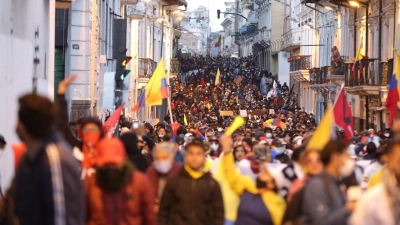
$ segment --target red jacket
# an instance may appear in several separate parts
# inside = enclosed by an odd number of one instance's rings
[[[158,189],[159,174],[154,167],[153,165],[152,167],[148,168],[148,169],[146,172],[147,177],[149,178],[150,184],[153,188],[153,194],[157,199]],[[174,164],[170,171],[166,174],[166,178],[168,178],[178,173],[179,173],[180,170],[182,166],[179,164],[175,162],[174,163]]]
[[[156,217],[154,211],[154,200],[153,191],[147,178],[144,174],[136,170],[133,170],[131,179],[125,187],[117,193],[114,194],[101,189],[97,184],[95,175],[88,177],[85,181],[85,192],[87,196],[88,216],[88,225],[156,225]]]

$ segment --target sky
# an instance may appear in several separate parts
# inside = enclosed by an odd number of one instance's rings
[[[214,31],[219,31],[223,29],[221,25],[219,25],[223,22],[224,18],[222,14],[220,19],[217,19],[217,11],[219,8],[222,12],[225,11],[225,2],[234,2],[234,0],[185,0],[188,4],[188,10],[192,10],[197,8],[200,6],[204,6],[209,9],[211,30]]]

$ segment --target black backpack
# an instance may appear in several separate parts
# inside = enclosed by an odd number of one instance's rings
[[[302,209],[303,203],[303,198],[306,186],[306,185],[294,194],[291,200],[288,204],[283,217],[282,224],[283,225],[301,225],[305,223],[306,219],[306,218],[303,213]],[[328,197],[330,202],[332,202],[332,196],[331,189],[328,183],[327,176],[324,174],[322,174],[321,177],[323,180],[325,187],[328,192]]]

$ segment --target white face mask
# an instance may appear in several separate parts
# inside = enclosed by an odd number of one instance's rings
[[[162,160],[160,161],[155,161],[154,164],[155,169],[160,173],[164,174],[168,173],[171,169],[172,167],[172,163],[168,160]]]
[[[266,136],[268,138],[272,138],[272,133],[267,133]]]
[[[390,133],[384,133],[385,138],[386,137],[389,137],[390,135]]]
[[[352,159],[348,158],[345,163],[340,169],[339,172],[341,177],[345,178],[351,175],[354,170],[355,166],[355,161]]]
[[[163,135],[159,135],[159,138],[163,138],[165,136]]]
[[[211,150],[215,151],[218,150],[219,146],[218,144],[214,143],[211,145]]]

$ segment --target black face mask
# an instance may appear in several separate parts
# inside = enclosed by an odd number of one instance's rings
[[[96,178],[99,185],[101,187],[111,192],[115,192],[119,191],[122,187],[126,185],[130,178],[133,170],[133,165],[127,164],[121,169],[114,168],[100,167],[96,168]]]
[[[280,121],[285,123],[286,121],[286,119],[280,119],[282,120]]]
[[[256,179],[256,185],[257,189],[264,188],[268,187],[267,186],[267,183],[264,181],[260,180],[260,179],[258,176]]]

